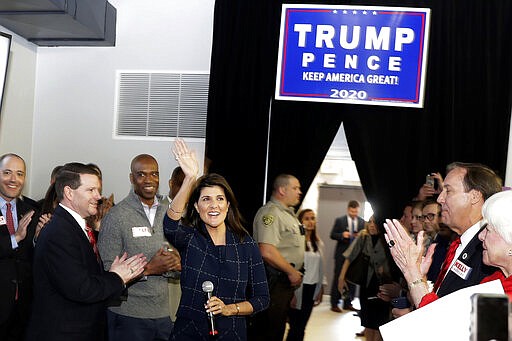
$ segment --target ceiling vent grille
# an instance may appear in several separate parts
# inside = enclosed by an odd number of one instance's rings
[[[121,138],[139,137],[171,138],[175,137],[196,138],[205,138],[207,110],[209,79],[209,73],[142,72],[134,71],[117,71],[115,122],[114,137]]]

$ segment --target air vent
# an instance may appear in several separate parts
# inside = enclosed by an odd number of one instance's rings
[[[209,73],[196,73],[154,72],[118,71],[117,75],[116,116],[114,138],[147,137],[172,138],[174,137],[205,138],[207,110],[209,79]]]

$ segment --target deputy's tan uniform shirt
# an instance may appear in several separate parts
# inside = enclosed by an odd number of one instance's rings
[[[257,211],[253,224],[253,236],[256,242],[274,245],[283,257],[290,263],[294,264],[295,269],[298,270],[302,268],[304,260],[305,244],[305,237],[301,232],[301,224],[295,215],[293,208],[286,207],[273,198]]]

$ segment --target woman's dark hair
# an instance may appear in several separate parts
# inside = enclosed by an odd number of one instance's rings
[[[241,242],[249,233],[243,226],[243,218],[239,210],[237,201],[231,188],[224,177],[216,173],[212,173],[201,176],[196,182],[191,191],[187,204],[187,209],[182,219],[184,224],[190,226],[199,226],[202,222],[198,212],[194,209],[194,204],[198,202],[203,188],[218,186],[223,189],[227,201],[230,205],[229,206],[225,223],[227,228],[231,230],[239,239]]]
[[[180,166],[177,166],[173,171],[169,180],[170,184],[170,191],[169,195],[172,200],[177,194],[183,183],[185,176],[184,172]]]
[[[310,238],[310,241],[313,247],[314,252],[317,252],[318,250],[318,239],[319,241],[316,231],[316,226],[315,224],[315,229],[312,230]],[[298,220],[302,223],[303,216],[307,213],[311,212],[315,213],[314,212],[312,209],[304,209],[298,212]],[[310,251],[308,246],[306,241],[306,251]]]
[[[41,206],[41,212],[42,214],[46,214],[48,213],[53,214],[54,210],[58,204],[57,194],[56,196],[55,182],[49,185]]]

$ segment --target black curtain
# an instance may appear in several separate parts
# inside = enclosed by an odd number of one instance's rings
[[[263,198],[265,186],[267,139],[269,143],[268,188],[277,173],[290,173],[298,177],[306,193],[339,127],[343,123],[352,157],[355,162],[365,193],[379,219],[400,216],[404,204],[416,194],[427,173],[438,171],[444,174],[445,165],[453,161],[478,162],[488,165],[504,177],[505,173],[512,95],[512,4],[509,0],[489,1],[352,1],[324,1],[325,4],[359,4],[381,6],[427,7],[432,9],[424,109],[410,108],[285,101],[273,100],[282,1],[242,1],[216,0],[215,9],[206,146],[206,154],[210,162],[209,170],[226,176],[237,196],[249,230],[255,212],[267,198]]]

